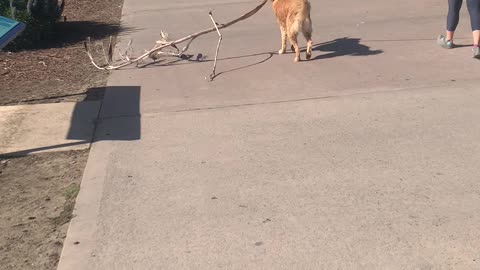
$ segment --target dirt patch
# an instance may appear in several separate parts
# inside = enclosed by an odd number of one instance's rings
[[[68,21],[58,23],[55,37],[45,43],[39,44],[37,49],[18,52],[0,52],[0,104],[5,105],[37,103],[46,103],[68,101],[79,101],[84,100],[88,89],[105,86],[108,73],[97,70],[91,64],[83,48],[83,41],[89,36],[96,40],[106,39],[128,29],[121,29],[119,25],[123,0],[68,0],[66,4],[64,14]]]
[[[0,159],[0,269],[55,269],[59,259],[74,205],[79,188],[83,171],[87,160],[88,150],[55,153],[47,153],[11,159]]]

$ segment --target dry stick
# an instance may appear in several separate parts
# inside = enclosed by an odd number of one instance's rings
[[[213,17],[212,12],[211,10],[209,13],[210,18],[216,29],[219,36],[219,38],[216,50],[213,67],[212,73],[210,74],[209,79],[211,82],[216,76],[216,68],[218,56],[219,51],[222,39],[223,38],[217,26],[217,24]]]
[[[102,48],[104,56],[105,62],[110,65],[113,61],[113,52],[112,43],[113,43],[112,39],[113,39],[111,35],[109,39],[108,54],[106,53],[105,48],[103,42],[102,44]]]
[[[110,36],[109,43],[108,58],[108,63],[112,63],[113,61],[113,40],[112,36]]]
[[[96,63],[91,53],[91,41],[88,37],[84,43],[85,49],[91,62],[97,69],[104,70],[113,70],[121,68],[138,62],[149,57],[151,57],[155,54],[165,54],[165,52],[161,52],[162,49],[173,46],[174,48],[176,44],[182,43],[188,40],[188,43],[181,52],[174,55],[180,57],[188,48],[193,41],[193,40],[202,35],[217,31],[217,32],[221,29],[226,28],[230,26],[246,19],[254,15],[266,4],[268,0],[263,0],[262,3],[250,11],[244,14],[238,18],[229,22],[225,24],[217,25],[215,22],[215,27],[210,28],[199,32],[194,33],[179,39],[165,43],[161,45],[156,44],[151,50],[147,51],[143,54],[136,58],[132,59],[125,55],[127,61],[123,60],[123,63],[116,65],[108,64],[104,66],[101,66]]]
[[[118,52],[121,59],[121,60],[125,61],[129,61],[128,54],[128,50],[130,49],[132,42],[132,40],[130,40],[126,48],[124,53],[122,54],[119,50]]]
[[[93,57],[89,49],[90,46],[91,48],[91,44],[90,37],[88,37],[84,43],[85,50],[87,51],[87,54],[91,62],[97,69],[104,70],[108,70],[108,68],[104,67],[99,67],[101,66],[97,65],[93,58]]]

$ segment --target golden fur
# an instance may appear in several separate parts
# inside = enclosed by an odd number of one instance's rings
[[[300,50],[297,41],[298,32],[302,32],[307,42],[306,58],[310,59],[312,55],[312,22],[310,16],[311,5],[308,0],[271,0],[274,13],[281,30],[281,49],[279,50],[279,54],[284,54],[286,50],[287,36],[292,46],[292,50],[295,51],[295,62],[300,61]]]

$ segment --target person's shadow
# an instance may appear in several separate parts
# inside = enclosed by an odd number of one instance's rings
[[[316,60],[332,58],[342,56],[366,56],[375,55],[383,53],[383,50],[372,50],[367,46],[360,43],[361,39],[357,38],[352,38],[344,37],[327,42],[314,45],[313,47],[313,51],[330,52],[328,53],[315,56],[312,60]]]

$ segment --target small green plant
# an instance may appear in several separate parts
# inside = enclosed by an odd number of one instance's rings
[[[6,17],[22,22],[26,24],[26,28],[20,36],[7,46],[7,50],[18,50],[26,48],[33,48],[37,47],[50,38],[54,32],[54,28],[55,24],[61,16],[64,8],[64,0],[0,0],[0,15]]]
[[[69,186],[65,192],[65,194],[64,195],[67,201],[75,200],[80,190],[80,186],[77,184],[73,184]]]
[[[75,205],[75,201],[77,197],[80,190],[80,186],[77,184],[72,184],[66,189],[64,194],[65,198],[65,204],[64,204],[62,212],[56,217],[52,219],[52,221],[56,226],[60,226],[65,224],[69,222],[73,217],[73,213]]]

